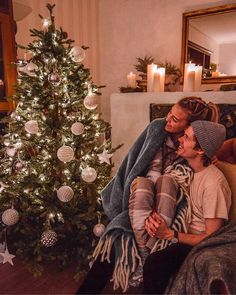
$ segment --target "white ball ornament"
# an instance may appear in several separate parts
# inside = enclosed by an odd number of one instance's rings
[[[8,148],[7,147],[6,152],[9,157],[14,157],[17,151],[15,148]]]
[[[88,94],[85,98],[83,102],[84,105],[87,109],[92,110],[96,109],[97,105],[98,105],[98,101],[97,96],[96,94]]]
[[[19,160],[15,162],[14,166],[16,170],[21,170],[22,169],[24,165],[22,161]]]
[[[71,128],[71,132],[75,135],[79,135],[83,134],[85,128],[83,124],[81,122],[77,122],[73,124],[72,124]]]
[[[69,146],[63,145],[65,146],[60,147],[57,152],[57,156],[60,161],[65,162],[69,162],[74,159],[74,153],[73,149]]]
[[[64,202],[68,202],[73,198],[74,194],[74,192],[72,188],[68,186],[64,186],[60,187],[57,191],[57,196],[60,201]]]
[[[71,59],[75,62],[80,62],[84,60],[85,56],[85,52],[82,48],[78,46],[74,46],[71,50],[70,53]]]
[[[27,64],[26,67],[26,71],[30,71],[28,72],[34,71],[38,69],[38,66],[32,62],[31,62]]]
[[[97,173],[95,169],[91,167],[87,167],[83,169],[81,173],[81,176],[84,181],[88,183],[90,183],[94,181],[95,181],[95,180],[97,177]]]
[[[9,226],[13,225],[17,223],[19,219],[19,214],[16,210],[11,208],[12,209],[8,209],[3,212],[2,217],[2,221],[5,225]]]
[[[37,134],[39,131],[38,122],[34,120],[31,120],[25,123],[25,129],[28,133],[33,134]]]
[[[51,230],[47,230],[43,232],[41,236],[41,243],[46,247],[50,247],[55,245],[57,241],[57,233],[55,231]]]
[[[105,226],[103,224],[99,223],[95,225],[93,229],[93,232],[96,237],[101,237],[103,234],[105,230]]]

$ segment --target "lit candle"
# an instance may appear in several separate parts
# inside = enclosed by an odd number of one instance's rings
[[[202,76],[202,66],[196,66],[195,69],[195,76],[194,87],[194,91],[200,91]]]
[[[153,64],[149,64],[147,67],[147,92],[152,92],[153,90],[154,77],[154,73],[157,68],[157,65],[152,63]]]
[[[183,91],[185,91],[189,92],[194,91],[195,75],[195,64],[193,64],[190,62],[185,64],[184,77]]]
[[[136,88],[136,74],[133,74],[131,71],[130,74],[127,75],[127,83],[128,87],[135,88]]]
[[[154,92],[164,92],[165,80],[165,68],[156,68],[158,69],[154,70],[154,74],[153,89]]]

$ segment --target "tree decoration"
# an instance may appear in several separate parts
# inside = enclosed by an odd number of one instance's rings
[[[97,173],[95,169],[91,167],[87,167],[83,169],[81,175],[82,178],[85,182],[90,183],[95,181],[97,177]]]
[[[60,75],[56,72],[55,71],[53,72],[48,76],[48,80],[52,85],[57,86],[60,84],[61,80],[61,79]]]
[[[47,247],[51,247],[55,245],[57,241],[58,237],[57,239],[57,233],[54,231],[49,229],[49,230],[44,231],[42,234],[41,238],[41,242],[43,245],[43,246]]]
[[[105,226],[101,223],[101,212],[97,212],[98,219],[98,223],[94,226],[93,231],[94,235],[97,237],[101,237],[103,234],[105,230]]]
[[[28,133],[33,134],[37,134],[39,131],[38,122],[34,120],[31,120],[25,123],[25,129]]]
[[[74,153],[73,149],[69,146],[63,145],[65,146],[60,147],[57,152],[57,156],[60,161],[65,162],[69,162],[74,159]]]
[[[6,247],[5,252],[1,252],[0,254],[3,258],[3,262],[2,263],[4,264],[8,262],[9,263],[12,265],[13,265],[13,261],[11,260],[16,256],[11,254],[10,254],[7,248]]]
[[[73,123],[71,127],[71,132],[75,135],[80,135],[84,133],[84,129],[85,129],[84,125],[80,122],[75,122],[77,123]]]
[[[106,153],[108,152],[104,149],[102,154],[98,154],[100,164],[105,163],[106,163],[110,165],[110,158],[114,155],[111,153],[112,154]]]
[[[7,147],[6,152],[9,157],[14,157],[17,151],[15,148],[8,148]]]
[[[5,225],[9,226],[14,225],[18,222],[19,218],[19,214],[15,209],[11,208],[12,209],[8,209],[3,212],[2,217],[2,221]]]
[[[85,97],[84,102],[85,109],[86,108],[90,110],[92,110],[96,109],[97,105],[98,105],[97,96],[98,95],[96,95],[92,93],[93,94],[89,94]]]
[[[19,45],[25,52],[31,52],[30,62],[22,66],[18,65],[19,75],[18,83],[15,88],[15,93],[12,98],[16,107],[11,116],[4,116],[2,123],[6,127],[4,136],[0,138],[0,179],[3,185],[0,184],[0,211],[5,222],[0,222],[0,237],[7,231],[7,235],[22,260],[27,263],[27,267],[37,275],[42,272],[43,266],[48,260],[55,261],[55,266],[65,266],[75,262],[78,266],[76,277],[83,275],[88,268],[87,256],[92,253],[95,246],[93,229],[97,222],[96,212],[101,211],[100,192],[111,179],[111,171],[112,165],[101,165],[97,154],[101,151],[105,150],[112,154],[120,147],[113,148],[110,138],[102,143],[101,135],[108,134],[111,128],[110,124],[103,120],[97,108],[97,98],[102,87],[94,84],[89,70],[83,64],[85,46],[79,47],[74,45],[74,41],[68,38],[63,29],[55,27],[55,17],[53,11],[55,5],[47,4],[49,15],[40,16],[43,23],[42,29],[31,29],[32,42],[25,46]],[[13,225],[8,230],[7,225]],[[98,228],[94,231],[98,234]]]
[[[57,192],[57,196],[60,201],[65,202],[70,202],[68,201],[72,200],[73,196],[74,196],[74,192],[72,188],[68,186],[63,186],[59,188]]]
[[[85,56],[85,52],[82,48],[78,46],[74,46],[71,50],[70,53],[71,59],[75,62],[82,62],[84,60]]]

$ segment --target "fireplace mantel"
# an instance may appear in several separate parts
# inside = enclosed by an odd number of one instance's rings
[[[122,94],[118,93],[112,94],[110,100],[111,110],[112,142],[114,147],[121,143],[125,144],[115,154],[113,160],[115,164],[115,168],[114,171],[116,171],[131,146],[139,135],[149,123],[150,120],[149,115],[149,108],[151,103],[166,104],[171,104],[186,96],[198,96],[202,98],[207,102],[231,104],[236,104],[236,91],[209,91],[207,92],[177,92],[147,93],[132,93]]]

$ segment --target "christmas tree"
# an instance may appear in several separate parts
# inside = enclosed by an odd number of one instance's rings
[[[95,236],[99,237],[104,232],[104,225],[100,222],[102,214],[99,194],[101,190],[109,181],[112,165],[111,158],[114,152],[118,147],[112,149],[111,142],[106,135],[110,130],[110,125],[102,119],[97,109],[99,89],[92,81],[89,70],[85,68],[82,62],[85,56],[85,47],[73,46],[74,41],[67,38],[67,33],[60,28],[56,30],[53,13],[54,5],[48,4],[49,17],[44,19],[41,15],[42,23],[42,30],[32,29],[30,34],[34,39],[29,45],[20,47],[33,55],[29,61],[24,60],[18,63],[18,81],[14,97],[17,107],[7,119],[6,132],[2,139],[0,170],[0,183],[1,239],[5,243],[5,251],[0,252],[5,262],[12,262],[13,256],[9,253],[15,251],[15,255],[21,257],[34,273],[41,273],[43,262],[47,260],[58,260],[61,267],[77,260],[80,275],[87,269],[88,261],[88,255],[92,253],[93,243]]]

